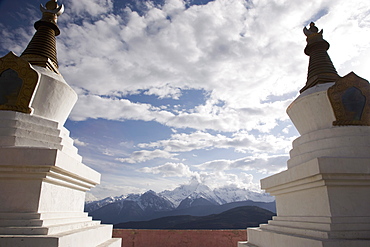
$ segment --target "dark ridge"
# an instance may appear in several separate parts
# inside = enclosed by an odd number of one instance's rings
[[[246,206],[242,207],[237,207],[219,214],[214,214],[206,216],[192,216],[188,215],[172,216],[165,217],[147,221],[136,221],[121,223],[114,225],[114,228],[125,229],[244,229],[248,227],[254,227],[271,220],[275,213],[269,211],[255,206]]]

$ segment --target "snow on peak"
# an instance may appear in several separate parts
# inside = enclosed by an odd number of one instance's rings
[[[213,190],[206,185],[201,183],[194,177],[188,184],[183,184],[171,191],[166,190],[158,194],[166,198],[173,203],[176,207],[186,198],[194,200],[199,198],[203,198],[207,200],[216,204],[223,204],[233,202],[250,200],[254,201],[263,202],[273,202],[275,198],[265,193],[261,193],[255,192],[245,189],[241,189],[235,186],[226,186],[221,188],[217,188]]]
[[[246,189],[242,189],[237,187],[232,187],[228,186],[226,187],[218,188],[214,189],[214,193],[220,198],[223,200],[223,203],[227,203],[239,201],[243,201],[250,200],[258,202],[271,202],[275,200],[275,198],[266,193],[260,193],[252,191]]]
[[[167,190],[157,193],[151,190],[148,191],[143,194],[130,194],[126,196],[123,195],[118,197],[108,197],[102,200],[91,203],[87,203],[87,206],[92,207],[101,207],[110,203],[121,201],[134,201],[144,210],[147,208],[153,208],[157,206],[160,208],[165,208],[178,207],[183,200],[187,199],[193,201],[201,198],[207,200],[212,203],[221,205],[227,203],[250,200],[257,202],[270,202],[274,201],[274,198],[268,194],[251,191],[247,189],[242,189],[235,186],[227,186],[211,190],[207,185],[200,182],[195,178],[192,178],[188,184],[183,184],[171,191]]]
[[[195,178],[192,178],[188,184],[183,184],[171,191],[166,190],[158,194],[166,198],[173,203],[176,207],[180,204],[182,200],[189,197],[193,199],[195,199],[201,197],[208,199],[210,194],[212,194],[212,190],[206,185],[202,184]],[[212,198],[216,197],[214,196],[216,195],[211,195]],[[215,201],[215,199],[211,200]]]

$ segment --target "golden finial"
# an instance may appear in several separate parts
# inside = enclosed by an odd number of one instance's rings
[[[43,18],[39,21],[50,22],[56,25],[57,21],[57,17],[61,15],[64,11],[64,7],[63,3],[61,6],[58,5],[57,0],[50,0],[45,4],[45,8],[41,3],[40,5],[40,9],[43,14],[42,17]]]
[[[57,36],[61,33],[57,24],[57,17],[63,13],[64,9],[64,5],[59,6],[57,3],[57,0],[50,0],[45,4],[45,8],[41,3],[40,5],[40,9],[42,13],[42,17],[39,21],[35,22],[34,26],[37,31],[21,56],[23,58],[33,65],[36,65],[48,68],[54,72],[58,73],[58,66],[56,45],[56,41],[55,36]]]
[[[303,30],[304,33],[307,37],[312,35],[314,34],[318,34],[318,33],[321,34],[323,33],[323,30],[320,31],[320,33],[319,33],[319,29],[316,27],[314,22],[312,22],[310,23],[310,27],[308,30],[305,26]]]
[[[306,85],[300,90],[301,93],[309,88],[319,84],[327,83],[336,81],[339,77],[333,64],[327,52],[330,46],[328,42],[323,39],[323,30],[319,31],[314,22],[311,22],[308,30],[305,26],[303,29],[303,31],[307,38],[306,37],[307,44],[304,50],[306,55],[310,56]]]
[[[57,3],[57,0],[52,1],[52,0],[45,4],[45,8],[41,3],[40,6],[40,10],[43,12],[47,12],[55,14],[58,16],[62,14],[64,11],[64,7],[63,3],[60,7]]]

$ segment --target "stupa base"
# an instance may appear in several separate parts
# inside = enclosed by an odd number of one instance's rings
[[[78,229],[61,233],[48,235],[0,235],[0,246],[5,247],[39,247],[41,246],[56,247],[89,246],[94,247],[121,247],[121,239],[116,238],[112,239],[112,225],[100,225]]]
[[[306,236],[292,235],[285,233],[271,231],[259,228],[248,228],[248,238],[251,241],[243,242],[239,242],[237,247],[286,247],[290,246],[309,247],[349,247],[347,246],[356,247],[366,247],[370,246],[370,240],[352,239],[325,239],[311,238]]]

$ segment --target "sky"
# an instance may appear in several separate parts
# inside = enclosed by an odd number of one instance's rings
[[[101,184],[90,191],[97,198],[133,193],[141,193],[151,189],[157,192],[170,190],[195,178],[212,188],[227,186],[260,191],[259,180],[286,169],[292,142],[299,135],[286,113],[286,108],[299,94],[299,90],[305,85],[309,58],[303,52],[306,42],[302,29],[313,21],[320,30],[324,29],[324,37],[331,45],[328,52],[340,76],[353,72],[366,79],[370,79],[370,0],[313,0],[309,1],[285,0],[152,0],[145,1],[123,0],[58,0],[59,4],[65,4],[65,11],[57,20],[62,33],[57,38],[59,69],[66,81],[80,96],[65,125],[70,131],[84,163],[102,174]],[[41,18],[39,3],[45,4],[47,0],[0,0],[0,57],[11,51],[20,56],[34,33],[33,23]]]

